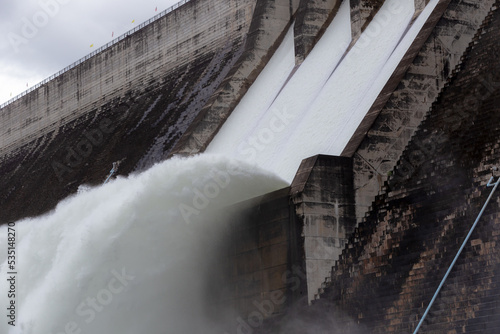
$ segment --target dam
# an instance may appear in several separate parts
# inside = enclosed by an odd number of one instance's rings
[[[151,333],[186,332],[225,333],[413,333],[439,284],[489,194],[488,179],[500,177],[494,167],[499,165],[499,53],[500,24],[499,1],[451,0],[230,0],[189,0],[153,19],[0,107],[0,225],[15,221],[19,228],[19,262],[34,263],[18,273],[31,285],[21,288],[18,321],[26,333],[57,332],[66,328],[127,333],[148,328]],[[500,327],[498,296],[498,195],[494,196],[420,330],[425,333],[496,333]],[[69,299],[56,299],[69,310],[45,314],[37,309],[43,297],[67,293]],[[94,297],[112,322],[91,313],[86,297]],[[194,324],[180,315],[191,312],[201,320],[211,308],[211,320]],[[117,277],[132,277],[118,294],[109,282]],[[100,188],[115,162],[119,166],[110,183]],[[173,254],[186,254],[184,266]],[[19,333],[2,322],[5,333]],[[190,274],[168,276],[169,269]],[[223,330],[212,324],[213,319],[224,323]],[[138,314],[133,324],[125,314]],[[184,325],[167,327],[181,318]],[[93,238],[89,229],[103,233]]]

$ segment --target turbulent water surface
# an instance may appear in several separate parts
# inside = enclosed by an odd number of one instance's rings
[[[9,326],[5,320],[0,323],[0,333],[16,334],[97,333],[221,333],[217,325],[207,314],[207,287],[211,275],[218,272],[216,253],[225,223],[220,218],[225,206],[286,186],[285,182],[252,166],[216,156],[203,155],[187,159],[172,159],[157,165],[141,174],[115,180],[103,186],[91,189],[82,189],[80,193],[61,202],[53,212],[41,217],[16,222],[17,287],[16,292],[16,327]],[[0,291],[8,291],[6,255],[7,227],[0,227],[0,276]],[[7,295],[3,292],[0,298],[1,305],[8,305]]]

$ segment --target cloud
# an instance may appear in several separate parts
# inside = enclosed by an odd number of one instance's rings
[[[149,0],[138,1],[128,0],[107,0],[103,1],[95,0],[23,0],[23,2],[1,2],[0,7],[0,74],[0,104],[11,98],[10,93],[14,96],[26,90],[26,83],[31,87],[115,38],[178,2],[180,0],[169,0],[165,1]],[[91,44],[95,44],[93,48],[89,48]],[[154,11],[157,6],[159,11]]]

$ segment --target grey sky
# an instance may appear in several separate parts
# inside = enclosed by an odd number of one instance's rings
[[[115,38],[178,2],[180,0],[22,0],[18,1],[10,0],[0,0],[0,104],[6,101],[55,73]]]

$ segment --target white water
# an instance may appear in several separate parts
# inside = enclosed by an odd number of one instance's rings
[[[309,55],[289,80],[285,80],[292,74],[293,62],[293,36],[289,33],[271,60],[225,123],[208,147],[206,152],[226,155],[254,163],[279,175],[291,183],[302,160],[317,154],[340,155],[346,145],[436,5],[438,1],[432,0],[417,20],[410,25],[414,10],[414,0],[387,0],[364,32],[349,52],[344,53],[351,39],[349,1],[344,1],[333,21]],[[286,82],[280,87],[279,82]]]
[[[204,155],[185,160],[173,159],[156,166],[140,175],[116,180],[105,186],[86,191],[61,203],[54,212],[39,218],[16,222],[18,267],[16,327],[8,326],[5,318],[0,324],[0,333],[16,334],[105,333],[221,333],[207,313],[206,305],[207,283],[218,269],[215,262],[221,229],[225,226],[219,215],[225,206],[283,187],[292,180],[301,160],[317,153],[339,154],[437,2],[432,0],[426,10],[412,26],[408,26],[413,10],[413,0],[388,0],[366,32],[348,54],[344,55],[350,36],[348,2],[344,1],[339,13],[309,56],[291,77],[294,61],[292,28],[288,33],[279,49],[206,151],[252,162],[283,177],[283,181],[251,165],[214,156]],[[6,259],[6,226],[0,228],[0,292],[8,291]],[[388,18],[380,15],[397,3],[400,7]],[[5,306],[9,298],[2,292],[0,303]]]
[[[158,165],[139,175],[115,180],[104,186],[89,190],[60,203],[54,212],[39,218],[16,222],[17,251],[17,319],[15,327],[8,326],[3,305],[7,305],[6,226],[0,227],[0,283],[2,314],[0,333],[17,334],[95,333],[135,334],[140,333],[210,333],[215,325],[206,315],[207,282],[218,270],[215,261],[219,235],[225,224],[218,219],[224,206],[284,187],[285,182],[252,166],[215,156],[204,155],[187,159],[173,159]]]

